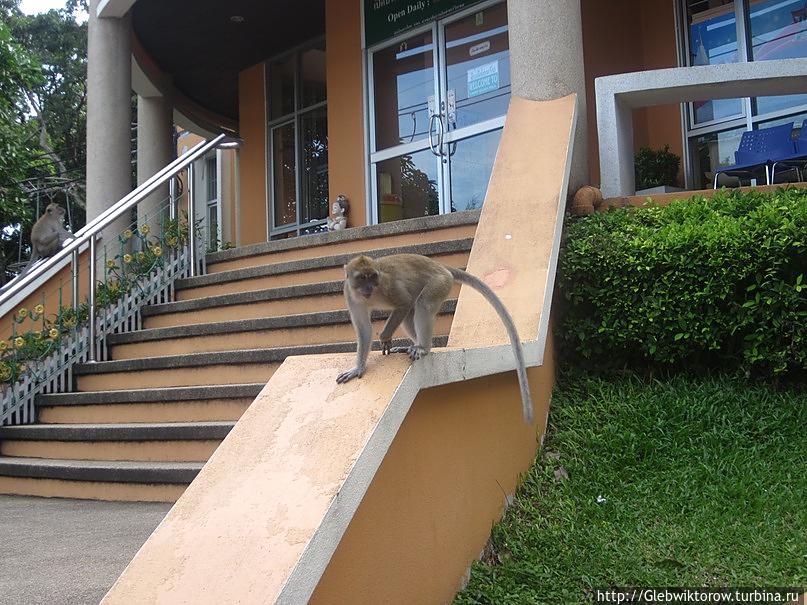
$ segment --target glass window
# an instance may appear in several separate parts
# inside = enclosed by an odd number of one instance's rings
[[[428,135],[429,121],[428,100],[435,95],[434,68],[434,49],[431,31],[410,38],[374,53],[373,61],[376,149],[381,150],[400,144],[424,139]]]
[[[451,212],[478,209],[482,207],[502,131],[496,130],[461,140],[457,143],[450,144],[449,152],[451,165],[450,178]]]
[[[295,56],[293,55],[284,59],[270,63],[268,73],[268,94],[269,112],[272,120],[291,114],[295,109],[295,93],[294,89],[295,83]]]
[[[296,236],[312,229],[327,218],[329,209],[328,196],[328,144],[326,74],[326,61],[324,41],[320,41],[269,63],[267,71],[267,98],[270,106],[269,131],[270,157],[271,239]]]
[[[304,108],[326,101],[326,58],[324,45],[320,44],[319,46],[302,52],[300,56],[301,68],[301,107]]]
[[[756,61],[807,57],[807,0],[763,0],[751,2],[749,19],[752,44],[752,58]],[[757,114],[768,113],[807,104],[807,94],[799,94],[756,98]]]
[[[385,222],[439,214],[438,178],[439,166],[437,158],[428,149],[415,153],[402,155],[376,163],[376,172],[379,200],[379,222]]]
[[[689,64],[693,66],[732,63],[739,61],[737,38],[737,32],[734,3],[723,0],[686,0],[687,14],[689,26]],[[742,99],[700,100],[692,104],[693,123],[702,124],[743,115],[744,111]]]
[[[511,82],[510,76],[509,43],[506,4],[500,4],[486,10],[480,11],[445,27],[447,84],[450,100],[453,94],[456,104],[456,113],[448,128],[460,128],[505,114],[510,100]]]
[[[303,114],[300,121],[302,134],[302,211],[301,224],[314,220],[327,219],[329,212],[328,187],[328,153],[327,112],[325,108],[319,108]]]
[[[206,200],[211,201],[217,199],[217,161],[216,157],[210,157],[205,159],[205,171],[207,195]]]
[[[275,225],[280,226],[296,222],[297,215],[296,208],[296,164],[295,131],[294,123],[289,123],[272,129],[272,149],[274,208]]]

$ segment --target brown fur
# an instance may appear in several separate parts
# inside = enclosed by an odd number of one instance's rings
[[[434,324],[438,313],[456,281],[471,286],[482,294],[498,313],[506,328],[515,354],[524,410],[525,421],[532,423],[532,403],[527,381],[523,350],[514,324],[507,310],[493,291],[479,279],[461,270],[447,267],[427,257],[414,254],[398,254],[375,259],[363,255],[350,260],[345,267],[344,292],[352,323],[357,334],[357,358],[355,367],[340,374],[336,382],[343,383],[363,375],[372,339],[370,312],[374,309],[388,309],[392,311],[379,337],[383,354],[406,352],[414,362],[431,351]],[[408,347],[391,347],[391,340],[394,332],[401,323],[414,344]]]

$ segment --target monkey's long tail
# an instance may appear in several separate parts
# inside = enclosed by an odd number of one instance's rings
[[[526,373],[526,367],[523,349],[516,327],[509,312],[494,291],[486,284],[475,276],[463,270],[451,267],[446,267],[457,282],[468,285],[478,291],[493,306],[503,323],[510,338],[512,347],[517,361],[517,372],[522,398],[524,421],[530,425],[533,421],[533,406]]]

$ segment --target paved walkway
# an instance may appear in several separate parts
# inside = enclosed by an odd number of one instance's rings
[[[170,504],[106,502],[9,496],[0,496],[0,604],[5,605],[74,605],[97,604],[142,544],[169,510]]]

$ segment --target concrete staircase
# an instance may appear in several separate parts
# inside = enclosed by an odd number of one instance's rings
[[[0,493],[95,499],[151,501],[175,501],[287,356],[355,350],[354,334],[342,297],[342,265],[358,253],[367,252],[378,256],[403,252],[425,253],[451,266],[465,267],[479,214],[472,211],[266,243],[208,255],[207,274],[176,283],[175,302],[144,308],[142,330],[109,337],[110,360],[76,367],[75,392],[41,396],[37,402],[38,424],[0,428]],[[436,346],[445,344],[456,302],[456,291],[442,310],[436,326]],[[378,332],[385,316],[373,318]]]

